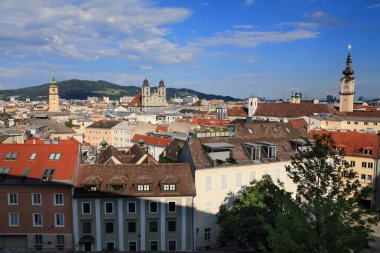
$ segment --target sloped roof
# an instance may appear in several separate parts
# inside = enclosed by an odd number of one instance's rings
[[[151,164],[135,165],[131,164],[113,165],[80,165],[78,170],[76,182],[75,181],[76,188],[75,197],[86,197],[103,195],[112,196],[112,195],[117,196],[113,193],[110,193],[106,182],[109,182],[112,177],[117,176],[122,176],[127,179],[125,192],[117,194],[121,195],[132,196],[195,196],[195,186],[191,172],[190,166],[187,164],[171,163],[173,164]],[[83,185],[83,180],[92,175],[97,175],[102,181],[100,188],[100,192],[88,192],[80,189]],[[160,190],[160,181],[166,177],[178,179],[177,185],[178,191],[174,192],[164,192]],[[152,183],[152,191],[148,192],[136,192],[134,187],[137,182],[145,183],[141,176],[151,179],[149,183]]]
[[[143,135],[139,134],[135,134],[131,141],[132,142],[138,143],[141,140],[143,140],[146,145],[156,146],[165,147],[169,145],[172,141],[172,139],[171,138],[167,138],[152,136]]]
[[[13,176],[22,177],[26,168],[31,168],[26,178],[40,180],[45,169],[50,168],[56,169],[55,170],[52,181],[72,181],[74,174],[74,170],[76,166],[79,152],[79,145],[72,142],[71,144],[67,143],[63,144],[0,144],[0,168],[10,168],[9,176]],[[13,160],[9,160],[5,159],[7,153],[17,153],[17,158]],[[49,158],[52,153],[61,153],[59,160],[49,160]],[[30,159],[33,152],[37,154],[34,160]]]
[[[296,153],[291,144],[290,140],[297,139],[305,135],[302,131],[294,128],[290,125],[286,123],[274,122],[255,122],[248,124],[236,124],[236,130],[235,137],[205,138],[200,138],[192,139],[189,145],[191,156],[197,169],[208,168],[212,167],[211,161],[207,156],[207,154],[202,144],[211,143],[224,142],[233,145],[231,151],[237,165],[251,164],[253,163],[247,154],[242,145],[248,142],[269,142],[277,145],[276,154],[277,152],[277,160],[289,160],[291,156]],[[262,156],[263,162],[270,162],[270,160],[266,159]]]
[[[142,95],[141,93],[137,93],[132,99],[130,102],[126,103],[126,105],[131,106],[142,106],[142,103],[141,98],[142,100]]]
[[[155,131],[158,132],[168,132],[169,126],[171,125],[157,125]]]
[[[292,119],[287,122],[293,127],[301,130],[305,130],[308,124],[305,119],[301,118],[297,119]]]
[[[118,124],[122,122],[123,121],[109,120],[100,120],[86,127],[87,128],[105,129],[110,129]]]
[[[344,147],[344,152],[348,155],[353,155],[367,157],[372,157],[374,158],[378,156],[379,148],[379,136],[375,134],[363,133],[359,132],[347,131],[334,131],[318,130],[310,131],[309,136],[312,137],[316,134],[330,134],[334,141],[337,147]],[[370,149],[373,151],[372,155],[363,155],[363,149]]]
[[[334,113],[335,109],[326,104],[299,103],[258,103],[258,107],[253,116],[274,117],[293,118],[305,116],[310,116],[316,113]]]

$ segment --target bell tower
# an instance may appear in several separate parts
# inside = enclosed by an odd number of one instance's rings
[[[54,74],[53,74],[49,89],[49,112],[59,112],[59,99],[57,82],[56,82]]]
[[[352,112],[353,110],[354,98],[355,93],[354,89],[355,81],[355,77],[353,76],[354,72],[352,69],[352,62],[350,54],[351,49],[351,45],[349,45],[348,48],[348,54],[346,62],[346,68],[342,72],[344,76],[341,79],[340,100],[340,104],[339,111],[342,112]]]

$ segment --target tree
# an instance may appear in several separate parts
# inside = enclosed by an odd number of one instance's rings
[[[270,176],[266,175],[259,181],[254,180],[251,185],[246,187],[237,195],[229,195],[228,199],[236,198],[233,202],[232,207],[228,209],[221,207],[217,215],[217,222],[221,229],[219,239],[222,244],[228,242],[235,242],[244,248],[251,248],[257,251],[266,251],[268,244],[268,231],[266,227],[267,223],[272,225],[277,214],[281,213],[283,210],[292,200],[291,194],[287,192],[280,187],[274,184]]]
[[[268,252],[288,253],[295,252],[327,253],[359,251],[368,245],[369,235],[373,232],[372,227],[379,221],[377,211],[364,208],[360,204],[360,199],[365,198],[371,191],[367,188],[362,188],[357,178],[357,174],[346,163],[342,164],[342,158],[344,154],[336,151],[332,138],[328,135],[316,136],[313,141],[306,140],[308,144],[306,149],[299,152],[292,157],[291,164],[285,168],[289,176],[297,186],[297,191],[293,194],[285,191],[281,184],[275,185],[269,176],[265,176],[259,181],[254,181],[236,197],[231,208],[227,210],[221,209],[217,216],[217,222],[221,228],[220,240],[224,242],[233,241],[257,251]]]
[[[292,158],[291,165],[286,167],[289,176],[297,186],[296,198],[294,202],[304,214],[307,222],[306,230],[312,241],[311,247],[307,252],[348,252],[352,250],[356,252],[368,245],[370,232],[373,232],[372,227],[378,222],[377,213],[373,210],[366,209],[360,205],[359,200],[364,197],[369,193],[368,189],[361,189],[361,185],[357,179],[357,174],[346,164],[342,164],[342,156],[345,154],[336,152],[333,140],[330,135],[314,136],[314,142],[309,144],[309,148],[296,154]],[[278,242],[274,239],[282,232],[276,227],[270,231],[270,246],[276,250]]]

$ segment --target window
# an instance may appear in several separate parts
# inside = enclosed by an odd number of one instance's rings
[[[227,188],[227,175],[221,175],[221,188]]]
[[[176,249],[176,241],[174,240],[169,240],[168,243],[168,247],[170,251],[175,251]]]
[[[350,124],[350,121],[347,121],[347,124]]]
[[[211,229],[210,228],[206,228],[205,230],[204,228],[204,240],[207,241],[211,239]]]
[[[358,125],[358,122],[354,122],[355,125]]]
[[[88,185],[84,186],[85,191],[97,191],[97,186],[93,185]]]
[[[106,250],[107,252],[114,251],[115,251],[115,243],[113,242],[106,242]]]
[[[361,180],[366,180],[366,175],[365,174],[361,174]]]
[[[364,149],[366,150],[363,150],[363,154],[368,155],[372,155],[373,151],[372,153],[372,150],[368,149]]]
[[[366,162],[362,162],[362,167],[365,168],[367,167],[367,163]]]
[[[211,212],[211,203],[209,202],[207,203],[205,203],[205,210],[204,214],[205,216],[209,216]]]
[[[0,168],[0,176],[1,176],[5,177],[8,173],[9,175],[10,168]]]
[[[91,214],[91,203],[87,202],[83,202],[82,205],[82,214]]]
[[[377,122],[372,123],[376,126],[377,126]]]
[[[108,222],[105,224],[106,228],[106,233],[113,233],[114,231],[113,222]]]
[[[168,209],[169,212],[176,212],[176,203],[174,202],[169,202]]]
[[[61,154],[59,153],[51,153],[49,157],[49,160],[59,160],[61,156]]]
[[[35,160],[35,159],[37,155],[37,153],[32,153],[29,159],[31,160]]]
[[[64,245],[64,235],[56,235],[56,245]]]
[[[128,212],[129,213],[136,213],[136,202],[127,202],[128,210],[127,208]]]
[[[373,163],[372,162],[368,162],[367,165],[368,168],[373,168]]]
[[[54,174],[55,170],[56,169],[48,168],[44,170],[42,177],[42,181],[46,182],[50,181]]]
[[[130,252],[136,252],[137,250],[137,243],[134,241],[129,241],[128,246]]]
[[[149,222],[150,233],[151,232],[157,232],[158,230],[158,222],[156,221],[153,221]]]
[[[163,184],[163,191],[176,191],[176,184]]]
[[[350,167],[355,167],[355,161],[351,161],[350,163]]]
[[[158,251],[158,241],[150,241],[150,250],[153,251]]]
[[[113,202],[105,202],[105,213],[108,214],[113,214]]]
[[[138,184],[137,187],[137,191],[150,191],[151,189],[151,185],[149,184]]]
[[[367,180],[371,182],[372,180],[372,175],[367,175]]]
[[[255,171],[251,171],[250,174],[250,182],[252,182],[256,177],[256,172]]]
[[[124,186],[120,184],[121,185],[110,185],[110,191],[114,191],[123,192],[124,190]]]
[[[280,178],[280,173],[281,173],[280,169],[276,169],[275,172],[275,180],[279,180]]]
[[[83,223],[83,233],[91,233],[91,223],[90,222],[87,222]]]
[[[5,159],[8,160],[15,160],[17,157],[18,153],[16,152],[12,153],[7,153]]]
[[[8,205],[18,205],[18,194],[16,193],[8,193]]]
[[[237,173],[236,176],[236,186],[241,186],[242,184],[242,174],[241,173]]]
[[[42,235],[38,234],[39,235],[35,235],[34,238],[34,245],[42,245],[43,244],[43,240]]]
[[[364,122],[364,125],[368,125],[368,122]]]
[[[212,190],[212,176],[206,176],[205,179],[205,188],[206,192],[208,190]]]
[[[42,204],[41,193],[32,193],[32,205],[40,205]]]
[[[17,213],[9,213],[9,226],[14,227],[18,227],[19,225],[19,214]]]
[[[63,193],[54,193],[54,205],[64,205],[64,202]]]
[[[135,233],[136,231],[136,222],[132,221],[134,222],[130,221],[132,222],[128,222],[128,232],[131,233]]]
[[[149,208],[149,212],[152,213],[157,213],[158,211],[158,203],[156,202],[150,202]]]
[[[268,148],[269,152],[268,153],[268,158],[276,158],[276,147],[272,146]]]
[[[168,223],[168,231],[171,232],[175,232],[176,230],[176,221],[174,220],[169,220]]]
[[[58,227],[64,227],[64,214],[62,213],[56,213],[55,216],[55,226]]]
[[[33,213],[33,226],[36,227],[42,227],[43,225],[43,220],[42,213]]]

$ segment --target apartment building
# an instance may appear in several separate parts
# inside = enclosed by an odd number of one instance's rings
[[[79,164],[80,159],[79,144],[73,140],[65,140],[60,143],[50,144],[0,144],[0,217],[0,249],[19,251],[28,251],[37,250],[47,252],[63,251],[68,252],[73,251],[72,206],[72,190],[75,172]]]
[[[85,142],[89,143],[94,146],[99,146],[102,141],[103,141],[107,142],[111,146],[113,142],[112,135],[112,128],[117,125],[121,123],[121,121],[109,120],[100,120],[90,125],[85,128]]]
[[[74,220],[75,250],[94,251],[181,251],[193,251],[193,199],[195,195],[195,187],[190,168],[188,164],[159,164],[125,165],[83,165],[79,167],[73,204]]]
[[[280,180],[287,191],[295,192],[296,186],[287,176],[285,166],[290,164],[290,157],[299,150],[305,147],[306,143],[301,138],[303,132],[286,123],[274,122],[256,122],[251,124],[240,124],[236,125],[233,137],[224,137],[192,138],[187,141],[181,151],[179,157],[179,162],[186,162],[190,164],[194,176],[197,193],[195,200],[195,207],[197,211],[195,215],[195,237],[197,249],[205,249],[218,246],[218,237],[220,229],[216,222],[216,215],[220,207],[227,208],[232,204],[234,197],[241,189],[255,179],[259,180],[264,174],[269,174],[274,181]]]

